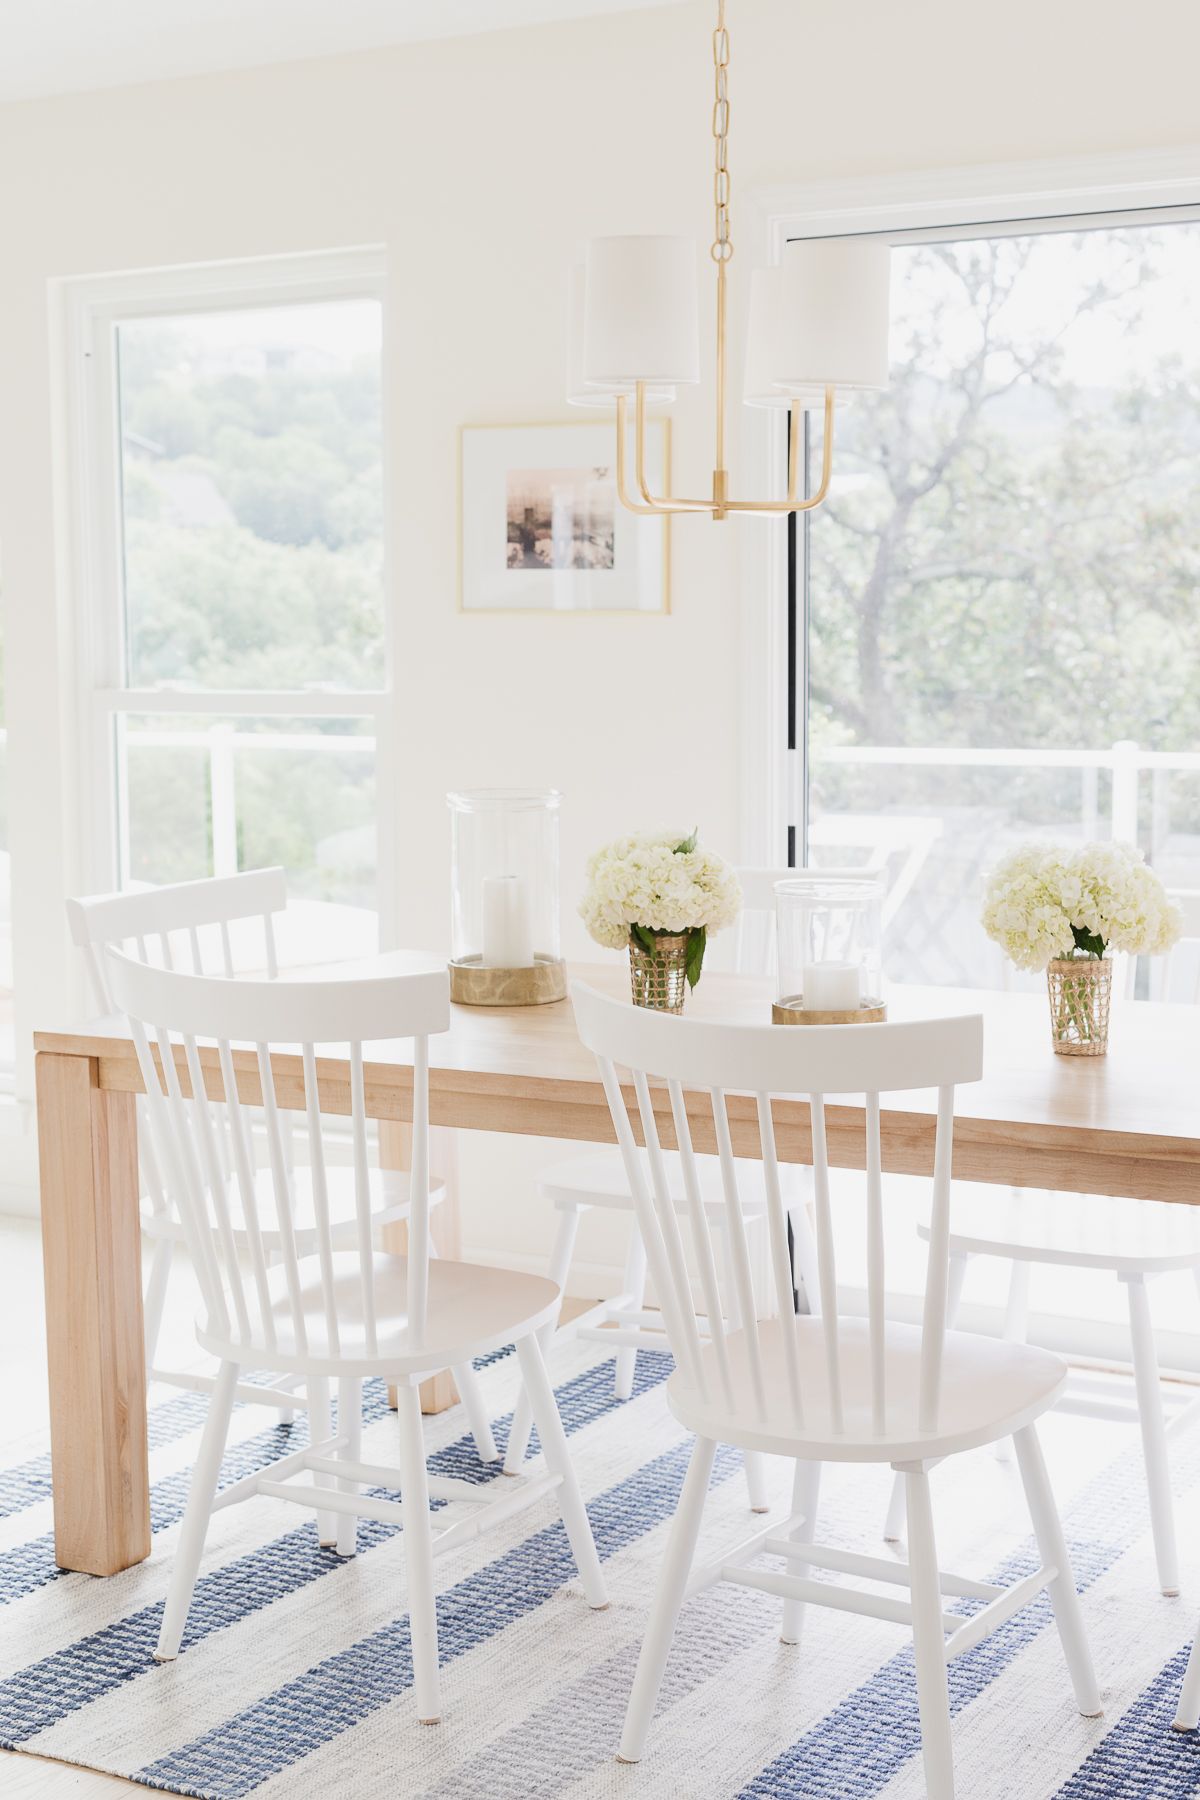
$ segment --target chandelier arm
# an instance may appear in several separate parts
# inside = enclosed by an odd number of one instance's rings
[[[617,445],[616,468],[618,498],[624,507],[635,514],[648,515],[660,515],[670,509],[654,504],[640,504],[629,496],[628,489],[626,459],[626,444],[628,424],[626,395],[617,395],[616,400],[617,430]]]
[[[835,391],[832,385],[825,388],[824,419],[824,440],[820,483],[814,494],[805,500],[797,499],[790,483],[788,500],[763,502],[728,500],[723,503],[728,511],[771,515],[808,512],[821,505],[828,495],[832,473],[834,430],[834,405]],[[793,445],[798,434],[793,422]],[[793,407],[793,421],[797,409]]]
[[[635,383],[636,431],[636,472],[637,484],[648,509],[657,512],[713,512],[712,502],[679,498],[672,496],[657,497],[650,492],[645,467],[646,384],[640,380]],[[618,396],[618,408],[624,406],[624,398]]]

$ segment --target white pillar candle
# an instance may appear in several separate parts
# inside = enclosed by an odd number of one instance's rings
[[[526,883],[518,877],[507,875],[485,877],[482,884],[482,963],[483,967],[506,968],[531,967],[534,962],[531,913]]]
[[[857,963],[820,962],[804,966],[802,978],[802,994],[804,1009],[814,1011],[847,1011],[857,1009],[861,1001],[861,971]]]

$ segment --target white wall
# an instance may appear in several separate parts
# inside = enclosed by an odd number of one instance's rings
[[[460,424],[562,417],[562,271],[578,238],[613,230],[710,232],[710,3],[680,7],[0,108],[0,524],[7,649],[15,943],[24,998],[17,1031],[66,1017],[69,979],[60,898],[74,887],[73,749],[61,534],[53,510],[47,281],[53,277],[380,242],[390,251],[390,499],[399,528],[392,600],[400,653],[398,714],[410,765],[395,824],[413,868],[399,931],[412,944],[440,945],[446,913],[444,791],[453,784],[552,783],[564,789],[564,906],[569,954],[586,947],[571,913],[589,846],[631,824],[698,820],[714,846],[739,852],[738,622],[780,597],[739,591],[738,535],[763,523],[675,522],[673,611],[669,618],[463,617],[456,612],[456,457]],[[1200,12],[1171,0],[1146,0],[1135,25],[1116,0],[1013,0],[1002,10],[977,0],[861,0],[857,6],[800,6],[793,0],[734,0],[731,82],[736,277],[751,259],[749,192],[766,184],[1186,144],[1194,139]],[[538,1213],[488,1210],[485,1197],[467,1219],[471,1245],[532,1252],[546,1235]],[[709,394],[699,391],[676,410],[679,479],[707,485]],[[468,1146],[470,1169],[495,1181],[530,1157],[512,1141]]]

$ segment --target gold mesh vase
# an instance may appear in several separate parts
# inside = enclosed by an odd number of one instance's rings
[[[1053,1049],[1062,1055],[1101,1056],[1107,1053],[1113,965],[1108,959],[1068,958],[1051,959],[1047,971]]]
[[[631,939],[629,947],[632,997],[634,1005],[678,1014],[682,1012],[686,993],[686,968],[688,933],[664,935],[655,938],[655,954],[648,953],[636,940]]]

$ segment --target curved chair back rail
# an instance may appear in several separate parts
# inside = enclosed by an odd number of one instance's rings
[[[923,1021],[794,1029],[688,1020],[630,1007],[577,982],[571,990],[581,1039],[596,1055],[671,1345],[681,1369],[706,1400],[736,1404],[727,1316],[741,1319],[751,1387],[760,1420],[768,1416],[760,1322],[755,1302],[737,1165],[732,1153],[725,1097],[730,1090],[755,1096],[767,1200],[770,1265],[776,1308],[783,1320],[796,1313],[772,1110],[772,1096],[807,1096],[810,1108],[817,1262],[824,1360],[823,1387],[834,1434],[845,1430],[835,1250],[825,1126],[825,1095],[852,1093],[865,1095],[868,1315],[872,1431],[882,1438],[888,1430],[880,1098],[883,1093],[934,1088],[938,1095],[932,1215],[922,1329],[917,1430],[936,1432],[947,1312],[949,1201],[955,1086],[982,1075],[982,1018],[976,1015]],[[685,1089],[707,1093],[719,1155],[736,1306],[723,1296],[693,1150]],[[684,1223],[668,1191],[650,1078],[665,1081],[687,1201]],[[784,1340],[790,1401],[797,1428],[806,1422],[800,1358],[794,1331]],[[617,1073],[619,1065],[633,1072],[633,1098],[628,1101]],[[646,1145],[650,1182],[637,1153],[635,1123]],[[688,1256],[696,1269],[703,1309],[695,1305]],[[711,1345],[706,1352],[699,1320],[706,1318]]]
[[[105,1013],[115,1010],[102,962],[105,948],[134,942],[143,961],[157,961],[168,970],[174,967],[181,947],[179,937],[186,933],[187,952],[192,974],[213,973],[202,932],[219,934],[219,971],[227,977],[235,974],[230,925],[259,918],[263,928],[263,965],[271,978],[278,973],[274,915],[287,910],[286,871],[277,867],[141,890],[66,900],[66,911],[73,942],[83,950],[98,1003]]]
[[[429,1254],[428,1037],[449,1026],[449,992],[446,972],[313,982],[228,980],[160,968],[109,949],[104,966],[112,999],[130,1022],[157,1142],[166,1159],[213,1334],[301,1357],[309,1355],[308,1326],[296,1240],[299,1209],[295,1176],[285,1152],[271,1050],[300,1051],[316,1252],[319,1262],[325,1355],[338,1357],[347,1307],[369,1358],[379,1352],[363,1058],[363,1042],[399,1037],[415,1041],[407,1303],[409,1348],[419,1349],[426,1316]],[[348,1049],[356,1221],[355,1276],[349,1288],[335,1271],[326,1157],[317,1081],[317,1046]],[[250,1139],[249,1106],[240,1098],[233,1060],[234,1045],[253,1044],[270,1167],[273,1222],[280,1241],[284,1294],[269,1279]],[[216,1040],[221,1094],[214,1100],[201,1063],[198,1039]],[[238,1255],[225,1170],[233,1170],[248,1256],[248,1269]],[[185,1092],[176,1055],[180,1046],[188,1082]]]

